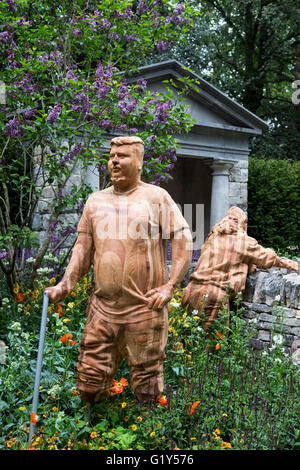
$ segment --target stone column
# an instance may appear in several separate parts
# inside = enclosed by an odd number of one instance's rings
[[[211,202],[210,229],[224,217],[229,208],[229,169],[233,166],[234,162],[230,160],[225,160],[217,159],[210,165],[213,170],[212,177]]]

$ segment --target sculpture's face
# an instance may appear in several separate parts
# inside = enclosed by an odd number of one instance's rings
[[[115,188],[120,191],[127,191],[134,187],[140,179],[140,174],[142,167],[142,162],[137,148],[134,144],[129,145],[123,144],[125,145],[112,145],[110,153],[110,157],[108,163],[108,169],[110,176]]]

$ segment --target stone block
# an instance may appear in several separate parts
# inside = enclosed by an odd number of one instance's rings
[[[271,335],[270,331],[264,330],[259,330],[258,333],[257,340],[266,341],[266,342],[270,342],[271,336]]]

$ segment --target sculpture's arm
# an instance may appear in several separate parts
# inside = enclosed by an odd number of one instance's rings
[[[88,233],[80,232],[73,249],[71,259],[67,267],[64,275],[61,281],[57,285],[46,289],[48,293],[50,302],[55,303],[59,302],[66,298],[72,291],[76,284],[81,278],[85,274],[87,273],[92,263],[93,253],[94,249],[92,236]]]
[[[249,240],[247,248],[246,259],[249,264],[255,264],[259,268],[267,269],[271,267],[281,267],[286,268],[290,270],[298,271],[299,267],[297,262],[291,260],[287,260],[279,257],[272,249],[265,248],[258,244],[256,240],[249,237]]]
[[[171,240],[172,248],[172,267],[169,281],[161,287],[148,291],[146,295],[149,299],[148,307],[154,310],[161,309],[172,297],[177,283],[182,281],[189,267],[192,257],[192,248],[193,244],[190,230],[186,228],[183,228],[180,236],[173,237]]]

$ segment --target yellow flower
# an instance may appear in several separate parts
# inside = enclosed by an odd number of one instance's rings
[[[124,418],[124,420],[126,423],[129,419],[129,416],[126,415]]]
[[[74,307],[74,303],[72,302],[70,302],[67,304],[69,308],[73,308]]]
[[[126,402],[122,402],[121,405],[122,408],[124,408],[128,405],[127,404]]]
[[[57,410],[57,407],[54,406],[52,409],[52,411],[57,412],[58,408]]]
[[[105,450],[105,447],[99,447],[98,450]]]
[[[18,283],[16,283],[13,288],[13,292],[16,294],[20,293],[19,292],[19,287]]]
[[[220,434],[220,430],[217,428],[216,427],[215,433],[219,435]]]
[[[54,277],[52,277],[49,282],[50,282],[50,285],[54,285],[56,282],[56,278]]]
[[[24,406],[20,407],[19,408],[20,411],[23,411],[27,408]]]
[[[225,412],[224,414],[223,412],[222,417],[228,417],[228,416]]]
[[[155,433],[155,431],[154,431],[150,433],[150,437],[154,437]]]
[[[10,440],[6,442],[7,447],[11,448],[13,444],[13,442],[14,441]]]
[[[138,416],[137,419],[140,423],[143,419],[141,416]]]
[[[136,425],[132,425],[131,428],[134,432],[135,431],[137,430],[137,426]]]
[[[191,437],[190,440],[196,440],[196,437]]]
[[[228,442],[226,442],[222,441],[221,443],[221,447],[226,448],[231,448],[232,447],[230,443]]]
[[[90,435],[91,438],[93,439],[97,437],[98,436],[97,432],[93,431]]]

